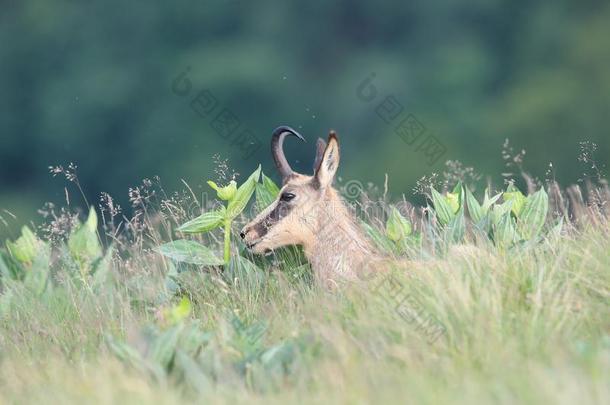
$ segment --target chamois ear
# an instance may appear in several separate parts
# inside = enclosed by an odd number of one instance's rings
[[[315,178],[321,188],[325,188],[331,186],[338,168],[340,160],[340,153],[338,139],[335,131],[331,131],[329,135],[328,141],[321,160],[315,174]]]
[[[327,145],[325,141],[321,138],[318,138],[316,145],[316,154],[313,166],[314,176],[317,171],[319,167],[323,157],[323,155]]]

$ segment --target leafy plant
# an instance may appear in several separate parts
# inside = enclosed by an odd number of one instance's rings
[[[464,187],[465,196],[466,202],[470,216],[474,223],[477,224],[481,223],[482,220],[484,220],[493,204],[495,204],[498,199],[502,197],[502,194],[498,194],[490,198],[488,189],[485,190],[483,204],[479,204],[478,202],[468,187]]]
[[[504,201],[512,201],[511,209],[513,213],[516,217],[520,216],[523,209],[527,200],[527,196],[526,198],[521,191],[516,188],[513,184],[510,184],[505,192],[502,194]]]
[[[539,237],[545,222],[548,210],[548,197],[544,188],[526,197],[523,193],[512,184],[503,192],[490,197],[489,191],[485,190],[483,204],[479,203],[469,189],[458,184],[453,191],[444,195],[433,189],[431,193],[434,214],[443,230],[448,237],[450,241],[457,242],[463,238],[466,228],[464,211],[466,207],[474,225],[492,238],[497,245],[503,247],[509,247],[520,241],[531,241]],[[497,202],[502,198],[502,203]]]
[[[21,236],[13,242],[9,240],[6,241],[6,246],[9,253],[16,261],[22,264],[31,264],[35,257],[38,250],[44,243],[38,239],[32,231],[27,226],[23,226],[21,232]]]
[[[458,214],[463,204],[464,197],[462,184],[458,183],[455,187],[452,192],[448,192],[444,196],[432,187],[431,192],[432,201],[436,217],[441,225],[448,225]]]
[[[114,251],[111,246],[105,253],[97,235],[97,216],[95,211],[92,207],[84,224],[77,222],[67,241],[53,246],[49,243],[38,238],[34,232],[27,227],[22,228],[21,236],[15,241],[6,240],[6,251],[0,251],[0,274],[5,287],[20,289],[19,284],[37,295],[42,295],[54,284],[50,276],[52,265],[57,264],[57,270],[79,285],[88,287],[92,291],[98,291],[107,286]],[[58,254],[52,255],[52,250]]]
[[[101,257],[103,252],[101,244],[98,237],[97,230],[98,222],[96,213],[93,207],[91,207],[86,222],[83,224],[78,223],[74,229],[68,240],[68,249],[71,255],[78,264],[82,273],[86,273],[91,270],[92,263]]]
[[[548,211],[548,195],[544,189],[540,189],[532,195],[528,196],[518,217],[518,229],[521,237],[527,240],[537,237],[540,233],[544,225]]]
[[[447,192],[444,196],[432,187],[431,190],[431,196],[433,207],[432,211],[441,227],[441,231],[446,241],[451,242],[458,242],[464,237],[465,231],[465,195],[464,188],[461,183],[458,183],[451,192]]]
[[[262,184],[257,182],[256,187],[256,208],[260,211],[269,206],[277,197],[280,191],[278,186],[267,176],[263,172],[262,177]]]
[[[238,189],[236,181],[231,181],[227,186],[221,187],[209,180],[207,184],[216,191],[219,199],[226,202],[226,206],[222,206],[217,210],[204,213],[198,217],[183,224],[176,230],[183,233],[196,234],[211,231],[222,226],[224,230],[224,250],[223,261],[218,260],[210,249],[194,241],[180,240],[167,243],[158,247],[158,251],[165,256],[178,261],[205,266],[213,266],[223,264],[228,267],[231,259],[231,228],[234,220],[246,207],[257,187],[261,172],[260,165]]]
[[[21,236],[13,242],[9,240],[6,241],[7,254],[0,254],[0,273],[5,280],[5,285],[14,281],[22,281],[25,287],[37,294],[42,294],[46,287],[49,274],[50,256],[50,246],[39,238],[25,225],[22,229]]]
[[[390,209],[390,214],[386,223],[386,233],[389,238],[393,241],[397,243],[404,239],[412,234],[412,226],[410,222],[405,218],[402,215],[396,207],[392,206]]]
[[[413,226],[409,220],[403,216],[395,206],[391,206],[390,211],[385,226],[385,236],[374,228],[364,222],[361,224],[368,235],[380,248],[391,253],[404,253],[406,250],[415,248],[421,241],[421,233],[414,234],[413,230]]]
[[[224,264],[224,261],[216,257],[213,251],[207,247],[197,242],[189,240],[176,240],[157,247],[157,251],[167,257],[180,262],[198,265],[220,265]]]
[[[270,380],[284,375],[288,367],[293,363],[300,348],[299,341],[294,339],[283,340],[273,345],[265,345],[266,323],[262,322],[247,323],[232,313],[226,322],[221,322],[218,332],[205,331],[196,323],[190,321],[191,303],[183,297],[179,304],[162,310],[163,317],[160,325],[149,325],[141,330],[138,337],[139,345],[133,345],[107,334],[106,342],[112,353],[125,363],[138,370],[147,373],[158,381],[165,381],[173,377],[174,381],[182,383],[197,392],[204,393],[217,381],[216,369],[220,366],[233,369],[239,375],[253,388],[263,389],[269,386]],[[217,345],[216,340],[224,340],[222,345]]]

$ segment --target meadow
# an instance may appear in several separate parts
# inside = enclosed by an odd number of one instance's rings
[[[258,169],[241,184],[227,182],[226,189],[211,183],[212,197],[203,198],[190,189],[166,195],[155,178],[129,190],[133,214],[128,217],[107,194],[86,213],[49,205],[42,211],[42,225],[27,228],[0,249],[0,403],[302,403],[499,403],[610,404],[610,237],[607,184],[602,180],[562,189],[554,182],[529,182],[525,193],[512,184],[495,192],[475,188],[464,178],[448,178],[442,185],[418,184],[429,204],[419,209],[403,201],[391,203],[386,190],[360,185],[357,192],[338,186],[379,250],[409,266],[331,289],[317,285],[299,248],[284,248],[267,257],[251,256],[236,235],[243,224],[276,196],[278,187]],[[55,171],[80,189],[77,175],[71,168],[58,167]],[[385,209],[366,210],[371,203]]]

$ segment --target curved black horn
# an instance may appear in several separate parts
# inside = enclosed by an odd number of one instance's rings
[[[293,172],[285,156],[283,149],[283,144],[285,137],[291,135],[295,136],[304,142],[306,142],[305,138],[292,128],[287,126],[280,126],[273,131],[271,145],[272,155],[276,166],[283,180],[289,177]]]

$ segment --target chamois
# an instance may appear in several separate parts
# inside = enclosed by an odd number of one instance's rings
[[[251,222],[244,227],[240,234],[248,249],[255,254],[267,254],[280,247],[291,245],[301,245],[312,267],[316,280],[322,283],[335,282],[341,279],[354,280],[376,270],[384,259],[365,236],[356,220],[344,203],[338,191],[332,186],[340,161],[340,152],[338,138],[335,132],[331,130],[327,142],[320,138],[317,142],[314,166],[314,174],[310,176],[294,172],[287,161],[283,149],[284,139],[288,136],[294,136],[302,141],[306,140],[297,132],[288,126],[281,126],[273,131],[271,145],[271,149],[275,164],[282,178],[282,186],[277,199]]]

